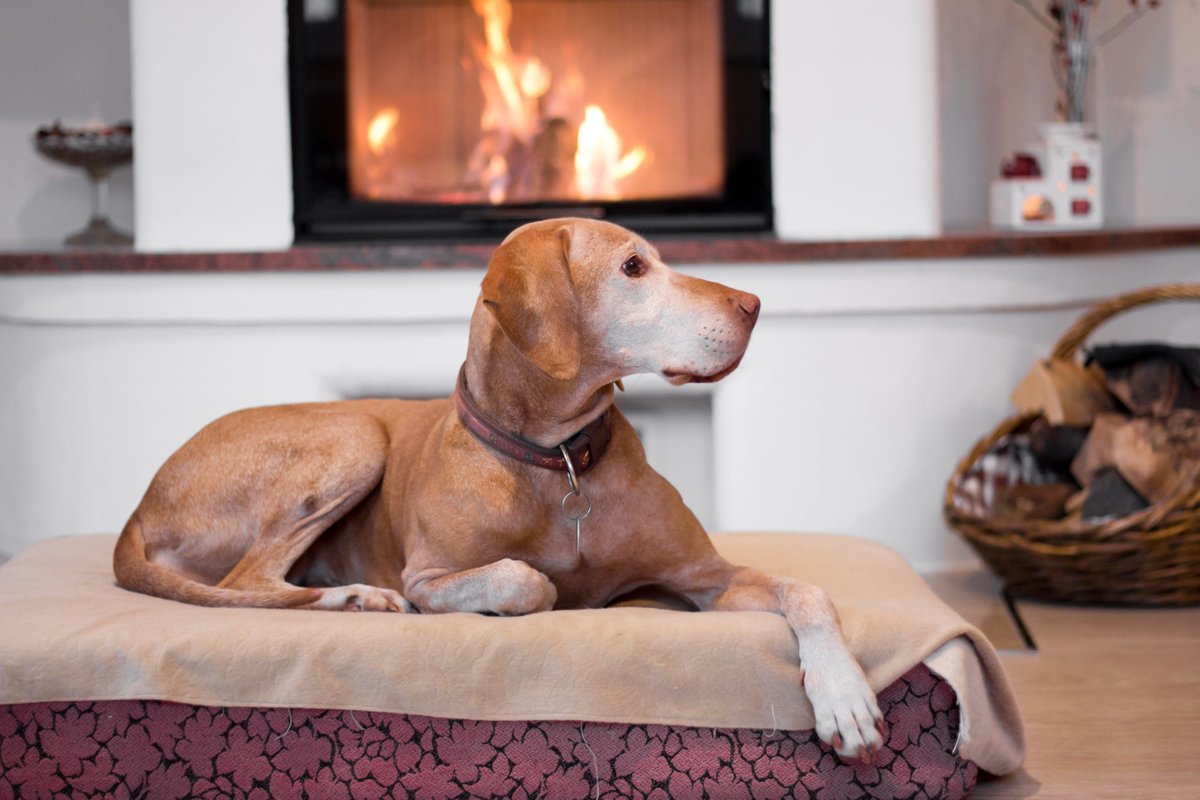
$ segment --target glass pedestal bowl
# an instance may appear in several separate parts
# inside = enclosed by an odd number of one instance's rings
[[[106,125],[66,127],[56,122],[52,126],[39,128],[35,136],[35,146],[39,153],[53,161],[81,168],[87,172],[91,187],[91,218],[84,229],[67,237],[64,243],[71,246],[130,246],[133,240],[131,236],[113,227],[108,218],[108,180],[112,169],[129,163],[132,159],[132,126],[128,122]]]

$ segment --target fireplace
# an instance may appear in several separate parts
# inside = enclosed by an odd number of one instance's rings
[[[296,235],[299,240],[495,235],[525,221],[563,214],[604,218],[648,232],[766,230],[771,224],[766,0],[302,0],[290,2],[290,64]]]

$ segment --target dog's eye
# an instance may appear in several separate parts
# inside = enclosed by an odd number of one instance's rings
[[[632,255],[622,263],[622,269],[623,273],[630,277],[638,277],[644,274],[646,270],[645,264],[639,255]]]

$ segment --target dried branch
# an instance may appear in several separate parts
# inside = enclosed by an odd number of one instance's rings
[[[1057,47],[1051,49],[1051,72],[1060,90],[1065,93],[1068,86],[1065,67],[1063,59],[1063,55]]]
[[[1034,8],[1029,0],[1011,0],[1017,5],[1025,9],[1034,19],[1039,24],[1051,32],[1057,35],[1057,27],[1053,20],[1041,12]]]
[[[1096,42],[1098,46],[1102,46],[1121,33],[1149,10],[1157,4],[1147,3],[1145,6],[1140,3],[1135,3],[1130,10],[1117,22],[1107,30],[1096,37]]]

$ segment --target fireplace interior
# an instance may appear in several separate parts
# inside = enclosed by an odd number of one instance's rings
[[[291,5],[291,67],[297,238],[328,239],[493,235],[526,220],[563,215],[602,217],[653,233],[680,230],[767,230],[770,225],[766,3],[762,0],[298,0]]]

